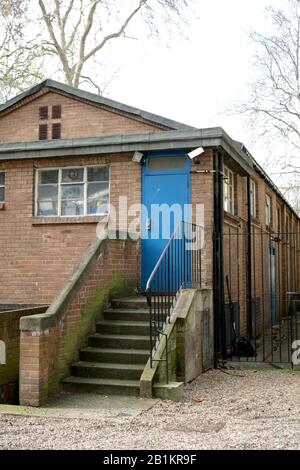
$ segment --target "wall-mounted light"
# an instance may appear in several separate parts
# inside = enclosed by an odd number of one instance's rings
[[[136,151],[135,151],[133,155],[132,161],[137,163],[141,163],[142,159],[143,161],[144,154],[142,152]]]
[[[199,147],[195,149],[188,153],[187,154],[188,157],[192,160],[197,157],[201,155],[201,154],[205,152],[204,151],[203,147]]]

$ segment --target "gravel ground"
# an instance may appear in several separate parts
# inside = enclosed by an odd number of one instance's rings
[[[160,401],[149,410],[136,417],[120,416],[91,419],[36,417],[15,416],[6,414],[0,415],[0,449],[176,449],[300,449],[300,375],[277,371],[246,371],[228,370],[224,372],[215,369],[203,375],[186,387],[184,401],[179,403],[168,401]]]

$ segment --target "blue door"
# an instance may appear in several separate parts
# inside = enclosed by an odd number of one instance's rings
[[[186,156],[186,151],[174,153],[149,153],[144,164],[142,172],[142,205],[143,203],[141,232],[142,238],[142,290],[145,290],[146,284],[164,248],[165,247],[179,222],[183,220],[189,222],[191,219],[190,206],[190,161]]]
[[[274,246],[270,245],[270,313],[271,325],[275,325],[277,322],[277,317],[276,286],[276,250]]]

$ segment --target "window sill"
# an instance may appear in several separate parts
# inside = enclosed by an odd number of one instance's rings
[[[0,211],[3,210],[5,210],[5,203],[4,202],[2,203],[1,201],[0,206]]]
[[[241,218],[240,217],[230,213],[231,212],[228,212],[224,210],[224,217],[226,217],[234,221],[239,222],[241,221]]]
[[[251,216],[251,222],[255,224],[260,225],[260,221],[258,217],[257,216],[253,217],[255,216]]]
[[[88,223],[93,224],[97,224],[98,222],[102,222],[106,223],[108,220],[108,216],[104,215],[102,216],[93,216],[71,217],[32,217],[32,225],[40,225],[75,224],[84,224]]]

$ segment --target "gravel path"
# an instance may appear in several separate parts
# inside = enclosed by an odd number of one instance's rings
[[[229,370],[225,373],[216,369],[205,374],[186,387],[184,401],[180,403],[160,401],[152,408],[136,417],[121,416],[90,419],[29,417],[8,415],[0,415],[0,449],[165,449],[300,449],[300,375],[277,371],[237,371]]]

